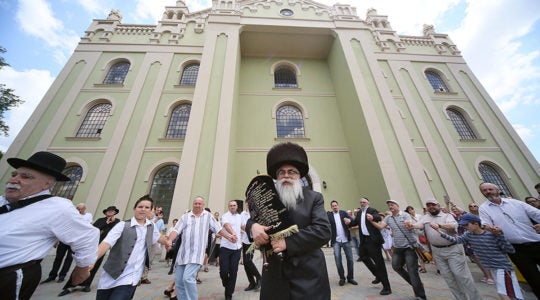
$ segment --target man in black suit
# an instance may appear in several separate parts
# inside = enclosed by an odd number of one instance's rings
[[[349,223],[347,218],[343,221],[349,226],[359,225],[360,245],[360,257],[366,266],[376,278],[371,282],[374,284],[382,283],[383,288],[380,292],[380,295],[387,295],[392,294],[385,263],[382,254],[381,247],[384,242],[381,232],[372,224],[381,222],[381,218],[376,209],[369,207],[369,200],[365,197],[360,199],[360,203],[361,211],[357,214],[356,219]]]
[[[331,245],[333,248],[335,261],[339,277],[340,277],[339,284],[342,287],[345,283],[344,269],[342,263],[341,248],[344,250],[347,262],[347,282],[355,285],[359,284],[354,279],[354,263],[351,246],[351,236],[345,221],[346,218],[350,223],[352,221],[351,217],[344,211],[339,209],[339,205],[337,201],[333,200],[331,204],[332,211],[327,213],[331,227],[332,233]]]

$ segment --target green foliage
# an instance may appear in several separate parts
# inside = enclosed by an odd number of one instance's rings
[[[18,96],[14,94],[14,89],[7,88],[5,84],[0,83],[0,134],[3,134],[4,136],[8,136],[9,128],[4,121],[4,113],[14,107],[18,106],[24,102]],[[2,56],[0,56],[0,71],[4,67],[10,65],[7,64]],[[0,53],[4,53],[6,52],[5,48],[0,46]]]

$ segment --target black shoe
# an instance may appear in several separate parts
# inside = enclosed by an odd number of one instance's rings
[[[358,257],[357,262],[361,262],[362,261],[360,257],[359,259]]]
[[[358,285],[358,282],[353,279],[349,279],[347,280],[348,282],[349,283],[353,285]]]
[[[245,288],[244,291],[248,291],[253,290],[256,288],[256,284],[251,284],[251,283],[248,285],[249,286]]]
[[[168,273],[168,275],[172,275],[173,273],[173,271],[171,269]]]
[[[89,286],[85,286],[82,290],[84,292],[90,292],[91,290]]]
[[[54,281],[55,279],[56,278],[49,277],[48,278],[41,282],[40,284],[42,284]]]
[[[261,287],[261,280],[259,277],[256,281],[256,285],[255,289],[260,289]]]
[[[178,296],[173,296],[175,297],[170,297],[170,300],[178,300],[177,297]]]
[[[373,284],[378,284],[382,282],[380,280],[376,278],[376,279],[371,282]]]
[[[345,282],[345,280],[344,279],[340,279],[339,282],[339,286],[344,286]]]
[[[58,295],[58,297],[61,297],[71,293],[69,289],[64,289],[66,290],[62,290]]]
[[[59,278],[57,281],[57,283],[60,283],[64,281],[64,278]]]
[[[167,297],[171,297],[172,290],[166,290],[168,289],[164,290],[164,295],[169,296]]]
[[[384,288],[380,291],[380,295],[387,295],[391,294],[391,290],[389,289],[384,289]]]

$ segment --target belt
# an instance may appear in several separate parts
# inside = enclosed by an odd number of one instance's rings
[[[456,243],[452,243],[448,245],[440,245],[442,246],[436,245],[431,245],[432,247],[439,248],[445,248],[450,247],[456,245]]]
[[[42,260],[40,259],[38,260],[33,260],[25,263],[13,265],[11,266],[0,268],[0,274],[4,274],[20,269],[22,269],[35,264],[39,264]]]

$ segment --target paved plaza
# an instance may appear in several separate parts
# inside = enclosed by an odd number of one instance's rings
[[[381,285],[375,285],[371,284],[373,277],[363,263],[355,261],[355,279],[359,282],[358,286],[347,284],[341,288],[338,284],[339,279],[334,261],[332,248],[323,248],[326,259],[332,293],[332,299],[354,300],[365,299],[384,299],[389,300],[414,299],[412,288],[400,277],[391,268],[390,262],[386,262],[392,290],[392,294],[388,296],[380,296]],[[158,262],[157,256],[149,274],[150,284],[141,285],[137,289],[134,299],[139,300],[167,300],[163,293],[167,285],[174,279],[174,275],[167,275],[168,269],[165,262]],[[72,299],[87,300],[94,299],[98,281],[101,269],[91,286],[91,292],[86,293],[81,291],[75,292],[62,297],[57,296],[64,284],[53,282],[39,285],[33,298],[37,300],[62,299],[68,300]],[[219,268],[215,266],[209,266],[209,273],[200,272],[200,278],[203,282],[198,285],[199,299],[203,300],[212,299],[224,299],[224,292],[219,275]],[[436,274],[436,267],[428,264],[426,273],[421,274],[428,299],[453,299],[447,286],[441,276]],[[248,284],[242,264],[239,268],[237,284],[233,299],[244,300],[254,300],[259,299],[259,293],[251,291],[245,293],[244,289]],[[490,285],[480,282],[483,274],[475,264],[470,263],[470,267],[483,299],[499,299],[494,285]],[[42,281],[46,278],[51,268],[55,252],[51,250],[50,254],[42,261]],[[537,299],[525,284],[523,287],[526,300],[532,300]],[[263,262],[257,253],[254,262],[260,268]],[[281,299],[280,295],[276,295],[275,300]]]

